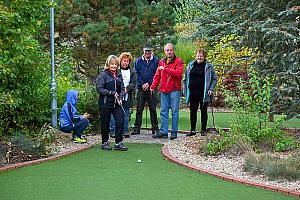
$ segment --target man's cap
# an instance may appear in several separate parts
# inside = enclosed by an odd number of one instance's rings
[[[143,51],[152,51],[153,50],[152,46],[147,44],[147,46],[146,44],[143,48]]]

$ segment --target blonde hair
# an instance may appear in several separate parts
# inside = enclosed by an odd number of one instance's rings
[[[120,54],[119,59],[120,62],[124,59],[126,58],[129,59],[129,64],[132,62],[133,58],[130,52],[124,52]]]
[[[120,65],[120,61],[118,57],[114,55],[109,55],[105,63],[104,69],[109,69],[109,64],[113,61],[111,60],[115,60],[116,61],[118,66]]]
[[[195,51],[195,56],[198,54],[202,53],[205,59],[207,54],[206,51],[203,49],[199,49]]]

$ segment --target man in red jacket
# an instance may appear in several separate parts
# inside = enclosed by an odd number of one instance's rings
[[[153,81],[150,88],[151,91],[154,91],[160,83],[161,111],[161,127],[158,134],[154,135],[153,134],[153,138],[168,138],[168,128],[169,108],[171,108],[172,114],[172,129],[170,139],[172,140],[177,138],[179,111],[180,97],[182,76],[184,67],[184,63],[180,58],[175,55],[174,45],[170,43],[167,43],[164,48],[165,53],[166,57],[160,60],[158,67],[154,76]]]

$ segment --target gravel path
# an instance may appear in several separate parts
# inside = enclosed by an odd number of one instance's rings
[[[294,191],[300,192],[300,181],[296,181],[292,182],[284,180],[278,181],[272,181],[268,180],[265,176],[261,175],[252,175],[248,172],[244,172],[243,169],[244,158],[240,156],[238,157],[226,157],[222,155],[218,156],[204,156],[198,153],[199,151],[199,144],[201,140],[201,136],[193,136],[191,137],[182,137],[168,144],[169,150],[171,155],[176,158],[185,162],[191,164],[200,168],[213,171],[236,178],[245,180],[257,183],[280,187]]]

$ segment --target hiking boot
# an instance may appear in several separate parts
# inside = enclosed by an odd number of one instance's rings
[[[86,143],[87,141],[88,140],[75,136],[73,141],[76,143]]]
[[[123,136],[126,138],[129,138],[130,136],[128,132],[124,132]]]
[[[120,142],[118,143],[114,146],[115,151],[116,150],[123,151],[127,151],[128,150],[128,146],[127,148],[123,143],[124,142]]]
[[[112,150],[112,149],[109,144],[109,142],[105,142],[101,145],[101,149],[104,150],[108,151]]]
[[[134,131],[130,134],[132,135],[136,135],[140,134],[140,130],[138,129],[134,129]]]
[[[158,133],[152,136],[154,138],[168,138],[168,134]]]
[[[203,136],[207,135],[206,134],[206,130],[201,130],[201,131],[200,135]]]
[[[194,131],[189,132],[191,133],[186,134],[186,136],[192,136],[196,135],[196,132]]]

